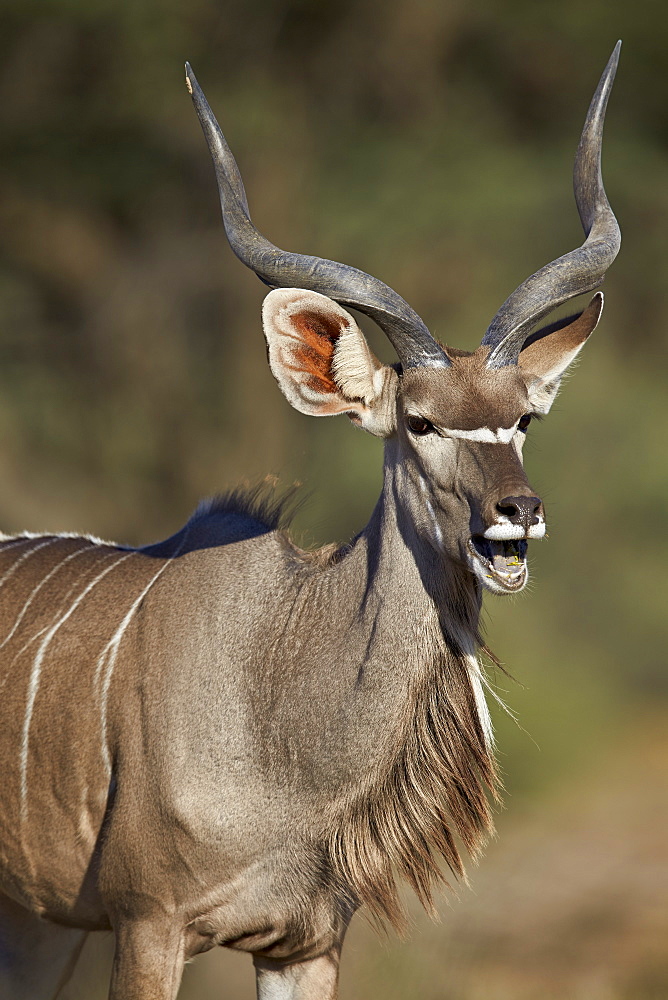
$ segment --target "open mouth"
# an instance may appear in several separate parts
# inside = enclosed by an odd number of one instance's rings
[[[494,590],[500,589],[507,592],[520,590],[526,582],[527,576],[526,556],[528,545],[525,539],[495,540],[488,539],[481,535],[473,535],[468,541],[468,549],[476,565],[477,573],[485,584]]]

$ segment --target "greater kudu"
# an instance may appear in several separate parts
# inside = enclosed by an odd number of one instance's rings
[[[189,67],[186,80],[215,163],[227,235],[236,254],[271,287],[262,312],[271,368],[287,399],[300,411],[316,415],[343,413],[386,443],[382,494],[366,528],[347,546],[304,553],[280,526],[280,510],[240,492],[200,508],[183,529],[163,543],[133,550],[81,536],[5,536],[0,549],[2,696],[0,711],[0,913],[2,997],[52,998],[68,975],[87,931],[113,927],[117,938],[110,996],[115,1000],[167,1000],[176,996],[185,958],[219,944],[253,953],[261,1000],[335,997],[340,946],[351,915],[361,905],[396,924],[401,921],[395,876],[407,879],[428,907],[442,857],[455,877],[463,873],[456,838],[476,853],[491,823],[485,789],[496,789],[491,730],[478,658],[480,592],[515,593],[527,583],[526,541],[544,535],[543,507],[522,471],[522,445],[531,416],[548,412],[562,375],[597,323],[603,302],[599,292],[581,314],[532,333],[537,321],[563,302],[598,285],[619,250],[620,234],[601,182],[600,161],[603,118],[619,55],[616,47],[592,100],[575,162],[575,194],[586,242],[529,277],[503,304],[474,354],[442,347],[403,299],[375,278],[339,263],[283,252],[267,242],[251,223],[237,164]],[[375,358],[345,305],[375,319],[396,349],[400,363],[389,368]]]

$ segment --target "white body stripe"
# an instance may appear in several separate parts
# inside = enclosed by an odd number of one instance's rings
[[[25,531],[18,535],[7,535],[0,532],[0,543],[5,549],[15,544],[27,541],[33,541],[39,539],[43,539],[58,540],[62,539],[85,540],[92,542],[97,545],[108,546],[113,546],[116,548],[124,548],[115,543],[103,540],[97,536],[88,533],[72,532],[49,532],[51,533]]]
[[[0,645],[1,650],[11,639],[37,594],[41,589],[62,567],[66,563],[85,552],[93,551],[87,546],[72,553],[58,563],[40,582],[33,590],[16,619],[10,631]]]
[[[48,624],[40,629],[29,639],[24,644],[14,656],[10,665],[10,673],[11,668],[14,664],[32,644],[36,642],[50,627]],[[105,562],[116,555],[116,551],[108,553],[99,560],[100,563]],[[62,612],[63,605],[62,602],[55,616],[53,616],[52,621],[59,617]],[[66,597],[69,597],[75,587],[71,587],[67,592]],[[5,677],[0,685],[1,688],[7,678]]]
[[[20,565],[43,548],[54,543],[58,540],[54,537],[50,537],[45,541],[26,552],[21,555],[3,575],[0,579],[0,588],[2,588],[7,580],[13,575]],[[33,539],[26,539],[27,542]]]
[[[174,559],[178,557],[184,546],[189,533],[187,526],[183,537],[173,556],[169,557],[147,584],[132,605],[109,642],[102,651],[98,659],[95,673],[94,684],[99,685],[101,675],[104,669],[100,693],[101,713],[102,747],[102,755],[109,774],[111,774],[111,762],[107,742],[107,703],[108,693],[120,643],[135,613],[143,600],[153,585]]]
[[[27,818],[27,774],[30,727],[34,705],[39,686],[42,663],[49,645],[60,628],[71,616],[84,599],[93,589],[108,573],[135,553],[128,552],[102,571],[88,584],[71,605],[67,612],[63,615],[48,629],[34,659],[29,679],[26,712],[24,720],[20,753],[20,778],[21,822],[24,823]]]
[[[24,535],[18,537],[6,535],[0,535],[0,554],[19,545],[24,544],[35,539],[32,536]]]

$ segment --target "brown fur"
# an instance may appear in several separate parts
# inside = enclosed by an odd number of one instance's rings
[[[511,366],[492,371],[486,368],[487,348],[480,348],[472,354],[457,354],[456,363],[445,372],[419,368],[408,371],[401,379],[402,394],[409,398],[420,392],[420,414],[437,426],[449,429],[473,430],[483,427],[493,429],[511,427],[524,407],[528,407],[526,387],[516,366]]]
[[[493,392],[473,355],[457,361],[454,371],[415,370],[383,379],[369,370],[368,412],[386,436],[384,488],[370,522],[351,544],[307,553],[295,546],[287,532],[295,491],[273,496],[265,483],[208,502],[170,540],[135,551],[67,538],[44,543],[37,556],[17,565],[12,587],[0,591],[13,643],[4,666],[13,701],[0,702],[0,752],[15,761],[13,783],[0,790],[0,860],[4,868],[3,886],[33,912],[86,929],[112,926],[117,936],[117,966],[110,995],[116,1000],[136,995],[135,983],[154,982],[156,1000],[172,998],[183,960],[215,942],[250,951],[288,984],[294,968],[310,962],[315,985],[286,999],[319,1000],[336,995],[332,973],[350,916],[363,903],[377,921],[404,924],[397,883],[406,881],[430,911],[443,858],[456,879],[464,875],[461,847],[475,856],[493,825],[487,794],[498,796],[498,782],[483,700],[473,675],[481,590],[461,543],[484,528],[486,514],[512,477],[514,494],[529,490],[516,446],[411,436],[404,419],[408,405],[444,424],[454,418],[452,386],[471,392],[495,421],[523,412],[523,382],[512,400]],[[333,356],[328,330],[339,327],[339,307],[331,324],[308,324],[304,357],[316,370]],[[348,404],[327,390],[324,413]],[[15,983],[23,958],[18,947],[9,980]],[[43,822],[56,811],[62,818],[58,831]],[[517,384],[517,373],[506,378],[508,393]],[[82,557],[65,562],[81,545]],[[308,404],[318,413],[317,392]]]
[[[537,331],[528,338],[520,356],[520,364],[525,372],[536,377],[547,377],[555,366],[555,359],[577,353],[596,327],[603,307],[603,296],[600,292],[593,298],[585,310],[579,314],[565,318],[547,327]]]
[[[485,789],[498,801],[499,777],[492,752],[485,742],[466,665],[456,639],[445,639],[441,623],[434,617],[417,641],[421,660],[428,649],[427,663],[413,685],[404,716],[397,727],[395,750],[382,773],[370,775],[369,783],[333,819],[327,847],[329,863],[343,895],[355,906],[365,904],[378,921],[388,920],[398,931],[405,927],[405,918],[399,898],[397,876],[407,882],[433,916],[433,885],[448,884],[438,861],[443,858],[455,879],[466,876],[457,838],[474,858],[494,827]],[[297,547],[287,531],[295,505],[295,489],[277,495],[275,482],[270,480],[248,489],[239,488],[200,506],[195,517],[232,513],[259,520],[272,529],[282,528],[285,543],[304,565],[321,570],[345,557],[348,546],[327,545],[310,551]],[[473,587],[463,581],[456,600],[475,646],[483,643],[477,635],[477,607]]]
[[[135,551],[79,538],[5,541],[11,559],[0,584],[4,624],[0,716],[0,918],[0,992],[19,1000],[54,1000],[82,941],[36,933],[36,916],[81,929],[113,928],[117,942],[109,1000],[175,1000],[185,960],[217,943],[253,952],[261,1000],[335,1000],[339,953],[348,921],[361,903],[378,919],[403,924],[396,877],[405,879],[429,910],[443,857],[456,879],[464,874],[457,838],[474,856],[492,825],[487,793],[499,794],[489,717],[475,658],[482,588],[513,594],[525,585],[528,571],[513,541],[543,537],[545,526],[522,466],[522,423],[529,406],[547,413],[559,379],[597,320],[602,299],[587,320],[529,344],[518,366],[517,329],[497,345],[491,370],[487,347],[445,359],[411,308],[385,287],[389,316],[417,326],[417,337],[384,322],[404,366],[401,374],[374,359],[353,319],[339,304],[288,279],[302,273],[339,297],[338,265],[327,262],[261,254],[256,233],[248,260],[242,251],[251,226],[237,169],[194,77],[189,85],[216,163],[227,233],[242,261],[264,260],[261,276],[273,288],[262,309],[270,366],[290,404],[310,415],[345,413],[386,442],[383,491],[369,523],[349,546],[308,555],[293,546],[285,529],[286,497],[268,504],[261,486],[205,504],[173,538]],[[575,181],[582,220],[593,206],[586,172]],[[365,275],[365,299],[343,297],[368,308],[379,284]],[[18,935],[9,897],[23,910]],[[616,253],[613,216],[605,249]],[[534,315],[544,315],[548,305],[537,295]],[[577,255],[596,258],[589,240]],[[39,983],[26,977],[40,963]]]
[[[447,883],[439,863],[442,857],[455,878],[466,877],[457,838],[475,858],[494,826],[485,788],[498,801],[499,777],[492,751],[485,742],[466,666],[456,640],[444,638],[441,624],[434,617],[419,640],[421,658],[425,648],[430,651],[426,667],[414,684],[396,735],[396,749],[383,774],[370,775],[369,784],[348,803],[342,816],[338,810],[328,840],[329,862],[344,895],[356,906],[366,904],[379,923],[386,919],[399,931],[406,927],[395,875],[408,883],[428,911],[434,916],[432,886]],[[344,557],[349,546],[327,545],[312,551],[297,548],[287,530],[294,510],[295,490],[277,496],[274,481],[266,481],[250,489],[239,488],[202,505],[195,516],[232,512],[264,522],[269,527],[283,529],[285,542],[306,566],[323,569]],[[477,633],[477,606],[473,589],[463,581],[456,601],[475,645],[484,645]]]

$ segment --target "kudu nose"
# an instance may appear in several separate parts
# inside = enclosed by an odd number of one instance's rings
[[[540,522],[539,514],[542,507],[541,499],[534,496],[508,496],[499,501],[496,505],[498,511],[508,519],[510,523],[524,527],[527,532],[529,527]]]

